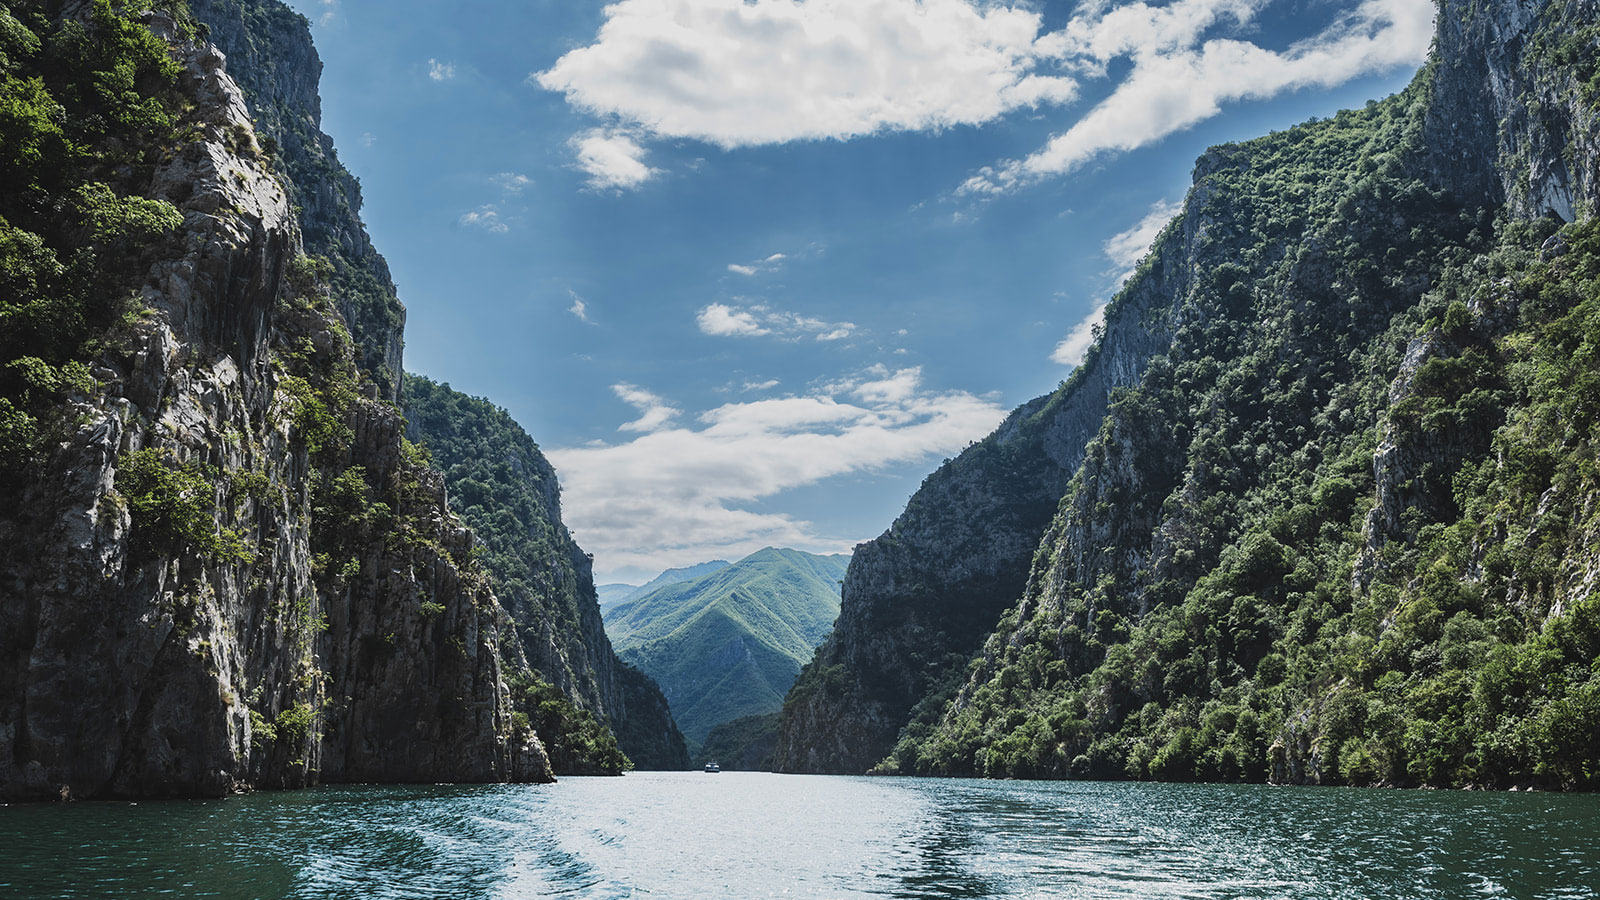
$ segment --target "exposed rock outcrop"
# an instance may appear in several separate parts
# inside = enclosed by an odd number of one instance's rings
[[[549,779],[549,763],[535,735],[514,732],[499,651],[505,615],[469,558],[471,536],[446,509],[440,480],[406,450],[399,414],[386,402],[361,398],[350,339],[328,299],[339,296],[319,270],[304,264],[299,224],[219,50],[181,38],[171,18],[153,13],[146,19],[184,64],[179,89],[192,103],[183,144],[166,157],[148,184],[126,184],[129,193],[172,202],[184,219],[176,238],[158,249],[140,293],[147,312],[109,336],[93,370],[99,386],[74,400],[75,424],[0,518],[0,799],[191,796],[328,781],[489,781]]]

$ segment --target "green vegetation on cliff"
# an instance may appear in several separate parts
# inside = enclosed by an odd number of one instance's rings
[[[1437,67],[1427,68],[1408,91],[1378,104],[1206,155],[1186,211],[1239,260],[1212,268],[1182,304],[1182,326],[1134,387],[1119,391],[1035,556],[1027,590],[964,673],[922,706],[879,771],[983,775],[1594,789],[1600,782],[1594,735],[1600,734],[1600,482],[1595,463],[1600,431],[1600,230],[1593,221],[1519,220],[1442,189],[1427,131]]]
[[[98,386],[88,366],[107,332],[142,309],[135,292],[141,267],[181,222],[172,204],[129,192],[146,185],[158,160],[178,144],[181,100],[175,86],[178,70],[163,42],[127,15],[126,5],[96,0],[86,22],[53,20],[44,2],[8,2],[0,7],[0,196],[0,480],[15,478],[45,439],[71,423],[61,420],[71,398],[85,396]]]
[[[537,732],[551,750],[553,764],[558,772],[620,771],[624,762],[616,749],[618,742],[632,762],[644,768],[683,768],[688,754],[666,711],[666,705],[654,683],[618,662],[607,640],[595,596],[589,560],[562,524],[557,476],[531,437],[501,408],[416,375],[406,375],[403,396],[411,438],[425,448],[445,478],[454,511],[474,530],[476,559],[492,574],[497,596],[511,617],[520,646],[517,651],[538,674],[536,697],[527,704]]]

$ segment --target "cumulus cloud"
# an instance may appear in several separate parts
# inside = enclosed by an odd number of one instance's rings
[[[455,78],[456,70],[454,64],[440,61],[430,58],[428,62],[429,78],[440,82]]]
[[[719,303],[712,303],[701,309],[697,315],[697,324],[704,334],[718,336],[758,336],[771,333],[761,325],[753,313]]]
[[[711,303],[697,312],[697,323],[702,333],[717,336],[752,337],[770,335],[793,341],[814,334],[817,341],[835,341],[851,337],[857,326],[851,322],[831,322],[757,304],[742,307],[721,303]]]
[[[1020,109],[1065,105],[1076,98],[1083,82],[1119,77],[1109,96],[1074,119],[1035,153],[983,169],[960,187],[963,194],[993,194],[1073,170],[1099,155],[1143,146],[1219,113],[1222,103],[1269,97],[1290,89],[1334,86],[1359,75],[1421,62],[1431,42],[1434,0],[1364,0],[1320,30],[1282,49],[1265,49],[1244,39],[1258,13],[1275,0],[1177,0],[1169,3],[1087,0],[1059,30],[1041,32],[1042,18],[1021,0],[1013,6],[987,0],[620,0],[604,8],[605,20],[591,44],[570,51],[529,82],[563,94],[571,105],[636,131],[636,140],[690,138],[729,148],[984,124]]]
[[[733,558],[771,544],[825,552],[846,550],[865,535],[819,535],[811,524],[788,515],[750,509],[766,498],[828,479],[950,455],[994,429],[1006,412],[991,401],[967,393],[928,390],[916,368],[893,371],[880,366],[805,394],[729,403],[702,413],[689,424],[665,427],[666,418],[627,443],[546,450],[563,479],[565,516],[602,573],[633,567],[655,570],[721,556]],[[660,398],[630,384],[614,388],[641,409],[666,406]]]
[[[659,170],[651,167],[644,162],[646,150],[632,133],[610,129],[591,129],[575,136],[570,143],[577,159],[577,167],[587,174],[589,187],[601,190],[627,190],[639,187],[659,174]]]
[[[747,276],[754,276],[761,270],[754,266],[730,263],[727,267],[728,271]]]
[[[660,397],[650,392],[627,383],[620,383],[612,386],[613,391],[619,399],[635,407],[641,414],[639,418],[620,425],[617,430],[650,433],[661,428],[679,415],[682,411],[669,405]]]
[[[458,224],[467,227],[475,227],[484,229],[492,233],[507,233],[510,227],[501,216],[497,208],[492,204],[487,204],[458,217]]]
[[[1422,62],[1431,44],[1434,0],[1366,0],[1316,34],[1277,52],[1241,40],[1204,37],[1213,26],[1225,20],[1244,25],[1267,0],[1183,0],[1163,8],[1137,2],[1078,18],[1046,41],[1062,59],[1086,72],[1101,72],[1112,59],[1130,57],[1132,68],[1110,95],[1033,154],[982,170],[962,185],[962,193],[983,194],[1002,192],[1045,177],[1068,173],[1102,154],[1139,148],[1218,114],[1223,102],[1267,98],[1288,90],[1336,85],[1363,74]]]
[[[986,122],[1016,108],[1069,101],[1077,92],[1074,79],[1040,70],[1039,16],[1031,11],[958,0],[623,0],[605,7],[605,21],[592,44],[565,53],[549,70],[530,76],[539,86],[565,94],[571,105],[640,125],[657,136],[698,139],[727,148],[813,139],[841,139],[887,131],[928,129]]]
[[[1135,270],[1140,261],[1147,255],[1153,243],[1163,229],[1181,209],[1181,203],[1162,201],[1155,203],[1141,220],[1128,229],[1112,236],[1103,243],[1103,252],[1115,268],[1115,287],[1120,287]],[[1051,360],[1059,364],[1073,366],[1081,364],[1103,325],[1107,303],[1103,298],[1086,317],[1074,326],[1065,339],[1056,346],[1051,355]]]

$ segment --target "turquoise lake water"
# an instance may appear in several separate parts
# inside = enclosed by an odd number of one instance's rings
[[[1353,899],[1600,898],[1600,796],[1183,785],[852,778],[732,773],[633,773],[621,778],[570,778],[545,786],[334,787],[195,802],[0,807],[0,898],[212,897],[219,898],[790,898],[1348,898]]]

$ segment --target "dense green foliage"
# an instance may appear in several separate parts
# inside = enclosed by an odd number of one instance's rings
[[[1600,771],[1600,599],[1591,583],[1597,537],[1596,412],[1600,402],[1600,232],[1590,223],[1567,228],[1542,258],[1539,249],[1554,223],[1488,225],[1488,215],[1429,188],[1419,159],[1428,70],[1409,91],[1387,101],[1213,154],[1219,165],[1205,182],[1211,239],[1233,243],[1240,263],[1216,269],[1186,303],[1185,327],[1136,388],[1119,394],[1035,559],[1029,591],[951,692],[923,707],[881,770],[1008,776],[1307,781],[1361,784],[1596,786]]]
[[[584,585],[578,575],[576,557],[581,555],[561,524],[558,479],[534,441],[505,411],[484,399],[468,396],[419,376],[406,376],[404,400],[410,438],[428,450],[434,464],[445,477],[453,510],[473,529],[481,562],[494,576],[497,595],[511,614],[524,641],[534,642],[550,629],[576,638],[582,634]],[[576,676],[571,672],[545,672],[547,678],[565,681]]]
[[[515,710],[512,717],[515,730],[525,733],[530,729],[542,739],[554,771],[559,774],[615,774],[632,768],[633,764],[622,752],[612,731],[587,710],[576,708],[560,690],[533,672],[523,671],[512,675],[508,680]]]
[[[142,266],[181,222],[172,204],[142,196],[157,162],[179,141],[181,104],[175,86],[178,70],[164,43],[127,15],[135,5],[96,0],[86,23],[56,21],[46,14],[52,4],[11,0],[0,7],[0,185],[0,343],[0,481],[16,477],[45,438],[62,427],[68,400],[88,394],[97,386],[88,366],[111,329],[140,311],[134,291]]]
[[[547,717],[548,727],[579,729],[572,734],[537,729],[547,744],[565,748],[602,748],[608,745],[591,730],[611,728],[623,751],[637,764],[653,768],[680,768],[687,763],[687,751],[672,725],[658,687],[646,676],[618,662],[611,651],[594,597],[588,560],[562,525],[556,474],[529,435],[502,409],[483,399],[468,396],[419,376],[406,375],[404,399],[410,434],[444,476],[453,508],[474,531],[476,559],[492,576],[498,598],[509,613],[525,656],[545,684],[562,686],[571,707],[567,714]],[[605,752],[564,750],[562,759],[591,772],[605,769]],[[602,696],[600,678],[607,667],[611,669],[613,697]],[[590,723],[586,707],[605,708],[606,721]]]
[[[847,555],[820,556],[799,551],[768,548],[698,578],[671,583],[618,604],[606,611],[606,627],[620,656],[660,683],[680,728],[691,742],[703,740],[715,725],[735,718],[777,711],[799,671],[832,626],[840,605],[839,586],[848,565]]]
[[[696,766],[715,762],[724,770],[764,771],[770,768],[781,719],[780,711],[743,717],[724,722],[712,728],[703,743],[695,760]]]

